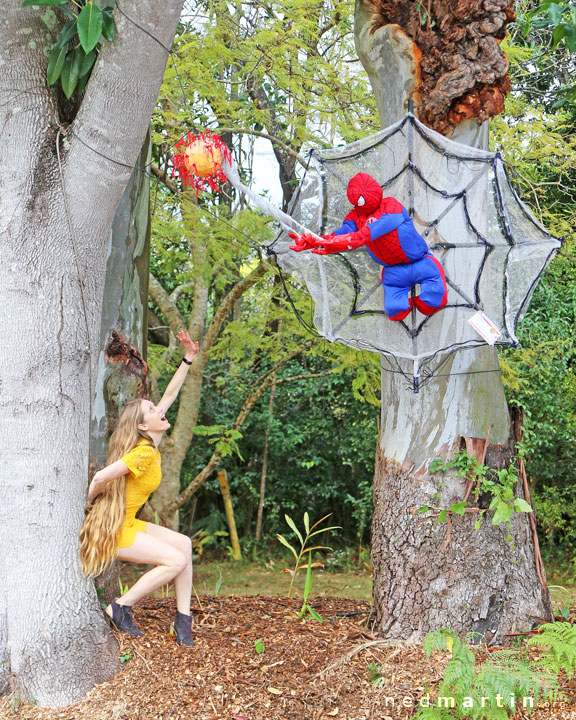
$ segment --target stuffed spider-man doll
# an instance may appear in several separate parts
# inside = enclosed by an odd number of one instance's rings
[[[346,216],[341,227],[319,241],[312,235],[290,235],[297,243],[289,247],[296,251],[311,249],[313,253],[324,255],[365,246],[372,259],[383,266],[382,277],[385,311],[389,318],[396,321],[404,319],[410,312],[413,305],[424,315],[431,315],[443,307],[447,300],[447,289],[443,268],[439,261],[430,254],[425,240],[418,234],[405,208],[394,197],[383,197],[383,190],[376,180],[369,175],[361,172],[354,176],[348,184],[347,197],[354,207]],[[409,297],[410,292],[416,284],[420,285],[420,295],[413,298]]]

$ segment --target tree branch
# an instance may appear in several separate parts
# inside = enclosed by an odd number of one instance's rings
[[[204,338],[201,344],[202,349],[205,353],[211,347],[219,333],[223,323],[226,317],[240,297],[259,280],[272,269],[272,265],[262,260],[257,267],[248,275],[236,283],[221,302],[209,325]]]
[[[283,378],[275,377],[277,370],[298,355],[320,341],[315,338],[300,346],[280,360],[253,385],[231,429],[236,431],[243,425],[256,403],[265,391],[274,383],[279,384],[298,380],[314,378],[327,375],[332,371],[327,371],[322,373],[304,374]],[[166,514],[170,515],[182,506],[207,479],[219,464],[222,457],[221,451],[215,450],[207,464],[196,476],[174,502],[165,510]]]
[[[175,303],[171,302],[170,298],[161,283],[150,273],[149,276],[149,292],[151,297],[159,308],[166,319],[171,331],[175,335],[182,329],[187,326],[179,311]]]

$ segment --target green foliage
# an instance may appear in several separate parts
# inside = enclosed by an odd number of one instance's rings
[[[576,666],[576,627],[568,622],[555,622],[538,626],[542,633],[531,637],[527,642],[527,647],[535,646],[545,649],[535,663],[545,671],[557,674],[564,670],[569,680],[572,679]]]
[[[119,658],[121,663],[125,663],[129,661],[132,657],[132,653],[128,651],[125,651],[121,653],[120,658]]]
[[[338,526],[325,527],[314,530],[325,520],[331,515],[329,514],[322,518],[310,527],[309,515],[306,511],[303,517],[304,529],[305,535],[300,532],[291,517],[285,515],[286,522],[296,535],[300,544],[299,550],[289,543],[283,535],[277,534],[277,538],[281,544],[290,550],[295,559],[294,569],[290,571],[291,575],[291,581],[288,594],[290,598],[294,581],[299,570],[306,568],[307,572],[304,592],[302,609],[300,613],[300,618],[307,610],[316,620],[321,620],[320,616],[308,605],[307,601],[311,588],[312,577],[311,572],[312,567],[323,567],[321,563],[312,563],[312,552],[316,550],[330,550],[331,548],[324,546],[309,546],[308,543],[311,538],[328,531],[338,529]],[[308,560],[307,565],[301,565],[301,559],[305,553],[308,553]]]
[[[520,649],[495,651],[490,654],[489,659],[479,664],[469,642],[472,635],[477,637],[477,633],[470,634],[464,644],[451,629],[443,628],[427,635],[423,642],[423,649],[428,659],[434,651],[449,651],[450,657],[436,695],[436,699],[420,707],[415,717],[421,720],[445,720],[456,717],[461,718],[505,720],[515,714],[517,706],[523,706],[524,698],[533,698],[535,703],[541,698],[556,699],[561,696],[557,678],[550,668],[541,669],[540,664],[530,662]]]
[[[473,494],[477,501],[480,493],[486,493],[492,498],[487,511],[494,511],[492,518],[492,525],[497,525],[509,521],[515,512],[533,512],[531,507],[523,498],[514,498],[514,489],[519,479],[516,468],[512,465],[508,468],[495,470],[479,463],[475,457],[469,455],[464,448],[453,457],[446,460],[435,458],[430,465],[430,472],[446,474],[455,471],[459,477],[472,481],[475,486]],[[442,508],[426,505],[419,508],[418,512],[424,513],[433,510],[439,511],[436,517],[437,522],[443,522],[449,513],[464,515],[468,506],[466,500],[453,504],[446,508]],[[484,513],[480,512],[480,517],[476,524],[477,531]]]
[[[84,90],[103,40],[113,41],[115,25],[112,13],[115,5],[111,4],[101,8],[94,0],[74,0],[78,13],[68,7],[68,0],[24,0],[21,6],[47,6],[56,7],[70,18],[60,31],[58,39],[51,49],[47,70],[47,82],[51,87],[59,81],[65,96],[69,99],[76,89],[81,94]]]
[[[195,425],[193,434],[203,436],[214,436],[209,441],[221,454],[223,458],[229,456],[234,453],[243,461],[237,442],[242,436],[241,432],[232,428],[228,428],[220,425],[211,426]]]
[[[265,647],[264,643],[262,639],[258,639],[254,641],[254,648],[257,654],[261,654],[265,652]]]
[[[381,687],[384,683],[385,679],[382,672],[382,668],[374,661],[368,665],[368,678],[373,688]]]

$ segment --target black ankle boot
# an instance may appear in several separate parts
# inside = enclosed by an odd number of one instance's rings
[[[176,635],[176,641],[180,644],[188,646],[191,646],[195,644],[191,631],[191,616],[189,615],[183,614],[177,611],[173,625]]]
[[[132,607],[127,605],[119,605],[116,601],[112,601],[111,605],[112,611],[112,621],[117,629],[137,637],[143,636],[143,632],[135,625],[132,615]]]

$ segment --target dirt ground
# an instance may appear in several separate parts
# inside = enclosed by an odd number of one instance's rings
[[[195,647],[179,647],[167,632],[176,607],[172,598],[149,597],[135,607],[134,616],[146,636],[137,639],[118,632],[119,654],[126,658],[114,680],[95,687],[82,701],[64,708],[46,710],[24,703],[15,707],[13,698],[0,698],[0,718],[24,720],[331,720],[403,720],[414,715],[418,701],[429,692],[432,699],[447,661],[446,653],[436,653],[427,661],[421,647],[378,640],[371,632],[373,620],[368,602],[342,598],[318,597],[311,602],[325,622],[297,618],[300,601],[279,597],[249,596],[207,596],[196,599],[193,606]],[[539,704],[529,715],[518,709],[515,718],[576,720],[576,681],[563,682],[566,699],[553,706]],[[380,686],[372,685],[368,667],[373,662],[380,667],[383,680]]]

